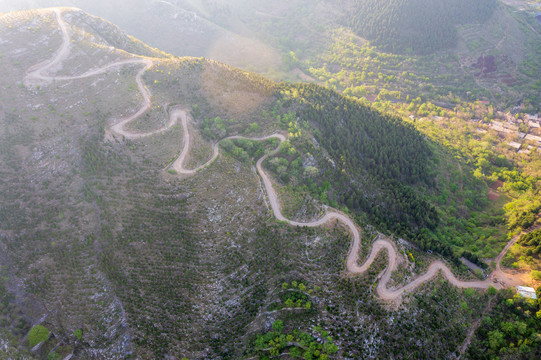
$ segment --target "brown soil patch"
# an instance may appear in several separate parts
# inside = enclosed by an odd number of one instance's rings
[[[490,201],[496,201],[501,196],[493,190],[491,189],[489,189],[487,193],[487,196]]]
[[[475,75],[477,77],[485,75],[491,73],[495,72],[497,70],[496,61],[495,57],[491,55],[486,56],[482,55],[478,59],[476,63],[472,65],[475,68],[479,69],[480,71],[481,72]]]
[[[490,189],[495,190],[499,190],[497,189],[503,186],[503,182],[500,180],[499,180],[495,182],[490,185]]]

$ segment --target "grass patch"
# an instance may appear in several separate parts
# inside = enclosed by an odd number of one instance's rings
[[[47,328],[41,325],[37,325],[33,327],[32,328],[28,333],[28,337],[29,347],[33,347],[42,342],[47,340],[49,336],[50,332]]]
[[[48,354],[47,359],[48,360],[61,360],[62,358],[62,356],[56,352],[55,351],[52,351]]]

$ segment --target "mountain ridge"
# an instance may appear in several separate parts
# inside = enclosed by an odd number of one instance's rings
[[[186,73],[196,78],[201,74],[200,80],[203,84],[200,91],[211,99],[206,105],[197,102],[197,97],[192,97],[190,106],[195,113],[197,108],[202,109],[209,114],[215,115],[219,113],[226,114],[243,113],[248,122],[254,112],[260,108],[265,101],[254,97],[251,102],[239,109],[235,107],[238,92],[241,95],[255,91],[251,88],[259,89],[262,95],[271,94],[276,90],[276,86],[252,74],[232,69],[226,66],[213,62],[209,62],[199,59],[169,59],[156,60],[127,60],[118,63],[113,68],[122,65],[126,65],[130,62],[137,65],[145,65],[144,69],[134,73],[133,69],[118,69],[110,76],[117,76],[126,80],[126,93],[133,93],[135,88],[129,89],[133,84],[131,79],[135,78],[138,90],[143,96],[143,107],[139,99],[128,106],[124,105],[124,112],[130,112],[135,115],[130,115],[119,122],[113,123],[111,119],[115,119],[116,115],[100,112],[109,107],[96,106],[96,111],[95,115],[86,115],[86,104],[82,109],[81,120],[76,120],[81,123],[87,122],[90,129],[86,135],[83,131],[81,136],[82,146],[82,159],[81,163],[83,183],[81,187],[83,198],[86,203],[85,208],[91,211],[86,216],[95,217],[87,233],[79,240],[80,244],[72,239],[56,240],[42,248],[38,261],[28,267],[43,271],[50,267],[62,266],[63,261],[69,265],[81,260],[70,259],[69,253],[94,252],[94,256],[82,256],[81,259],[89,260],[93,258],[97,260],[97,264],[84,265],[96,273],[96,278],[105,277],[100,281],[110,288],[113,311],[119,317],[116,321],[104,322],[110,327],[116,329],[107,335],[104,342],[112,342],[105,352],[95,340],[91,340],[98,348],[79,347],[79,351],[88,351],[94,357],[120,357],[125,356],[133,352],[136,344],[140,347],[138,355],[144,357],[165,356],[169,353],[178,355],[191,347],[186,342],[185,334],[170,335],[166,336],[162,334],[173,334],[175,324],[187,313],[198,313],[197,309],[201,307],[196,294],[192,294],[192,287],[197,285],[201,275],[197,275],[197,271],[204,271],[204,267],[199,265],[197,261],[186,260],[187,268],[184,273],[178,271],[177,266],[183,263],[178,261],[168,245],[181,245],[185,247],[185,251],[178,251],[189,259],[193,256],[205,252],[204,245],[195,240],[196,235],[191,233],[197,222],[196,216],[188,216],[184,204],[198,202],[197,197],[193,195],[197,182],[202,182],[202,176],[197,177],[197,181],[188,179],[185,183],[179,184],[174,178],[174,174],[159,172],[162,168],[153,166],[161,162],[170,163],[171,154],[177,151],[163,151],[169,156],[157,155],[158,161],[143,154],[159,147],[161,139],[154,139],[154,135],[162,131],[158,125],[166,126],[161,129],[171,129],[170,134],[163,133],[164,138],[180,135],[182,130],[183,137],[181,154],[178,159],[177,173],[185,170],[182,165],[186,155],[185,149],[189,149],[189,130],[186,119],[186,113],[177,108],[170,108],[170,120],[164,124],[158,117],[167,106],[157,109],[151,98],[163,100],[161,92],[168,94],[170,84],[165,81],[168,77],[174,79],[174,75],[168,74],[175,71],[175,67],[168,64],[177,62],[176,66],[183,66]],[[133,224],[139,223],[138,227],[129,226],[131,221],[129,216],[121,216],[113,213],[115,208],[114,203],[121,203],[125,200],[113,191],[108,193],[106,184],[113,182],[120,186],[124,181],[125,187],[121,186],[122,191],[135,196],[134,191],[128,192],[128,187],[135,187],[140,193],[138,198],[141,203],[130,203],[128,213],[142,214]],[[156,118],[150,118],[149,122],[153,128],[143,140],[148,142],[139,144],[135,141],[143,132],[133,134],[132,130],[122,129],[131,121],[136,119],[147,110]],[[228,175],[232,171],[250,173],[250,169],[243,169],[228,156],[218,158],[215,150],[210,162],[202,162],[206,164],[218,159],[212,164]],[[94,87],[95,81],[89,84],[84,82],[88,77],[97,76],[99,80],[110,75],[105,71],[110,68],[106,66],[81,75],[63,76],[57,80],[62,81],[67,81],[70,87],[73,80],[83,80],[82,86]],[[288,220],[281,215],[275,193],[272,197],[272,185],[262,169],[261,165],[265,157],[261,157],[255,166],[265,185],[268,196],[275,200],[270,202],[274,213],[279,220]],[[230,102],[223,102],[224,94],[219,91],[219,80],[224,74],[228,74],[227,83],[229,78],[238,78],[239,87],[229,91],[232,97]],[[374,244],[376,250],[371,253],[367,265],[377,259],[378,249],[386,248],[392,265],[397,255],[394,249],[387,240],[377,240]],[[46,295],[47,284],[54,284],[58,287],[61,282],[53,278],[59,274],[53,275],[51,279],[43,274],[32,286],[34,292],[39,294]],[[162,312],[151,312],[143,305],[145,300],[151,302],[152,306],[157,306],[165,299],[166,312],[175,311],[175,321],[166,320]],[[152,218],[162,227],[170,231],[178,231],[182,236],[172,232],[156,237],[150,236],[146,233],[147,229],[157,230],[146,216],[150,216],[153,212],[160,215]],[[61,228],[71,228],[68,224],[62,211],[53,211],[48,220]],[[182,226],[176,228],[174,223],[159,220],[159,217],[166,217],[165,212],[170,208],[179,210],[179,215],[177,219]],[[150,300],[144,295],[150,291],[140,283],[150,282],[154,286],[158,286],[160,297]],[[28,75],[40,79],[40,70],[47,69],[60,62],[63,53],[61,50],[51,63],[45,65]],[[176,280],[182,280],[180,290],[174,290],[163,286],[159,282],[172,277]],[[385,295],[385,287],[390,278],[394,265],[388,267],[384,274],[385,280],[381,281],[377,288],[378,293]],[[129,176],[131,167],[138,169],[145,169],[141,173],[144,177],[140,184]],[[138,329],[125,330],[129,326],[130,318],[134,318],[140,321],[137,326],[142,325],[145,329],[142,335]],[[136,267],[137,254],[156,267],[147,269],[149,278],[143,269],[148,265],[143,260],[140,268]],[[59,97],[55,94],[64,85],[55,83],[54,76],[50,77],[53,97]],[[150,83],[157,91],[153,94],[147,90],[142,81],[143,77],[153,79]],[[56,114],[56,108],[60,108],[59,104],[52,102],[56,105],[49,104],[50,118],[64,117]],[[54,158],[65,162],[65,156],[55,155],[42,163],[42,167],[48,167],[50,162],[55,162]],[[32,94],[39,94],[45,92],[44,88],[34,85],[29,89],[24,89]],[[109,129],[112,124],[112,132],[124,136],[124,139],[114,139],[103,129]],[[156,258],[151,252],[137,252],[150,245],[160,255]],[[443,269],[440,264],[429,269],[429,277],[435,276],[438,269]],[[293,233],[303,233],[309,229],[286,230],[283,223],[281,231]],[[151,313],[154,320],[162,320],[163,324],[157,324],[151,321],[145,320],[145,311],[148,317]],[[69,334],[62,328],[58,334],[59,338],[69,339]],[[162,192],[154,193],[155,189],[149,184],[159,178],[157,186]],[[213,175],[209,173],[208,178],[207,191],[213,179],[223,173]],[[170,268],[163,268],[156,264],[165,258]],[[9,252],[17,253],[17,248],[11,239]],[[262,117],[256,124],[261,123],[261,127],[274,125],[265,124],[267,119]],[[95,304],[99,314],[103,313],[101,301]],[[195,83],[185,85],[191,95],[192,87],[198,87]],[[89,337],[92,331],[85,322],[85,331]],[[355,229],[354,223],[350,220],[346,222],[351,230]],[[109,222],[108,218],[119,218],[121,223]],[[236,191],[244,191],[240,185],[231,186]],[[175,126],[180,116],[182,123],[182,129]],[[220,122],[216,121],[213,125],[213,129],[219,130]],[[127,300],[132,297],[137,300],[136,304],[130,304]],[[62,261],[54,265],[55,261],[50,257],[57,257]],[[348,267],[355,262],[355,256],[350,261],[348,256]],[[174,140],[169,146],[178,148],[178,144]],[[357,244],[360,240],[358,232],[354,239]],[[102,140],[104,136],[111,140],[103,144]],[[205,109],[214,107],[219,109],[213,112]],[[55,247],[64,248],[57,255]],[[184,198],[178,198],[180,194],[191,194]],[[126,156],[126,151],[133,151],[132,156]],[[482,286],[487,287],[491,281],[485,281]],[[123,270],[124,264],[133,271]],[[144,202],[145,197],[153,200],[148,203]],[[57,313],[59,324],[63,316]],[[179,298],[185,302],[176,302],[175,296]],[[245,79],[249,79],[252,83],[244,84]],[[41,75],[41,80],[47,80],[47,76]],[[143,155],[144,160],[137,159],[138,155]],[[255,286],[261,286],[261,282],[256,281]],[[244,216],[250,215],[250,211],[245,211]],[[315,230],[323,234],[325,229]],[[169,236],[174,240],[174,244],[170,243]],[[28,238],[21,243],[30,243]],[[20,118],[28,116],[22,112]],[[116,179],[125,175],[127,179]],[[258,233],[259,237],[264,237],[264,233]],[[345,215],[340,215],[342,220],[346,219]],[[255,183],[252,175],[251,186]],[[244,131],[250,133],[249,126]],[[142,237],[145,241],[135,241]],[[202,68],[199,74],[195,69]],[[47,185],[43,185],[46,194]],[[245,263],[237,270],[241,271]],[[16,69],[19,64],[12,64]],[[259,210],[264,209],[261,203]],[[208,146],[210,142],[202,142]],[[116,291],[121,294],[117,298]],[[85,120],[90,116],[94,119]],[[319,226],[320,222],[312,223]],[[201,314],[206,316],[204,309]],[[229,83],[223,86],[229,88]],[[114,105],[109,108],[117,109]],[[253,193],[261,194],[257,190]],[[110,201],[112,205],[105,205]],[[199,250],[190,252],[194,248]],[[191,281],[185,280],[189,276]],[[140,110],[133,111],[134,107]],[[126,243],[129,247],[123,248]],[[67,300],[63,299],[58,301],[63,302]],[[148,74],[142,75],[152,69]],[[261,221],[256,218],[254,222]],[[128,309],[123,308],[123,303]],[[215,351],[220,351],[218,346]],[[71,217],[69,221],[75,221]],[[254,290],[254,296],[258,295]],[[147,195],[146,191],[152,192]],[[445,275],[449,277],[450,272]],[[44,232],[43,237],[48,233]],[[244,125],[239,123],[239,127]],[[256,291],[265,291],[261,289]]]

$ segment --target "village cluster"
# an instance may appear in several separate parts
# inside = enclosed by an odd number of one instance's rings
[[[507,145],[522,154],[528,154],[535,150],[541,153],[541,118],[538,114],[532,115],[528,114],[520,115],[522,114],[513,115],[509,113],[498,112],[494,115],[496,119],[491,121],[488,125],[490,128],[498,132],[503,138],[508,140]],[[477,129],[477,131],[481,133],[486,132],[484,129]]]

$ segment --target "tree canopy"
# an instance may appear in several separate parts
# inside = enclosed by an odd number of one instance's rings
[[[354,31],[390,52],[425,54],[454,46],[458,38],[456,25],[477,22],[483,22],[490,18],[496,6],[496,1],[492,0],[367,0],[361,1],[356,0],[351,13],[348,17],[347,23]]]

